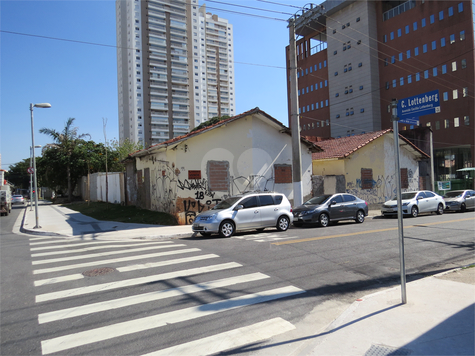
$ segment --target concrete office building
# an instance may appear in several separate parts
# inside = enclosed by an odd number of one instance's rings
[[[127,139],[133,142],[140,142],[146,147],[185,134],[196,126],[214,116],[235,115],[234,90],[233,45],[232,27],[226,20],[205,12],[204,5],[200,8],[197,0],[116,0],[119,122],[119,137],[120,143]]]
[[[454,181],[452,189],[457,188],[457,179],[467,178],[469,173],[457,170],[474,166],[475,147],[474,114],[474,8],[473,1],[439,1],[421,0],[399,1],[347,1],[326,1],[304,12],[296,21],[297,45],[298,93],[301,135],[325,138],[348,136],[392,127],[389,106],[393,98],[402,99],[438,89],[440,100],[440,112],[419,117],[419,126],[399,124],[400,132],[409,137],[417,137],[421,127],[430,127],[433,133],[433,149],[435,181]],[[287,69],[290,76],[288,50],[287,46]]]

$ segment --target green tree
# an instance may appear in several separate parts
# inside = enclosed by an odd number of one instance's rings
[[[129,154],[143,149],[144,148],[142,144],[140,143],[136,143],[132,141],[127,138],[123,141],[125,142],[120,143],[116,140],[112,140],[110,145],[112,150],[116,155],[117,159],[119,162],[123,160],[128,157]],[[122,171],[125,170],[125,165],[122,164]]]
[[[218,117],[214,117],[202,123],[198,126],[194,128],[191,132],[196,131],[201,129],[215,124],[223,120],[230,118],[230,116],[224,115],[225,116]]]
[[[83,138],[91,135],[87,134],[78,134],[78,127],[73,127],[74,119],[69,117],[62,132],[59,132],[53,129],[45,128],[40,129],[39,132],[48,135],[54,140],[54,144],[46,151],[56,150],[55,158],[60,160],[66,168],[67,188],[69,201],[72,201],[72,183],[71,178],[72,160],[73,154],[78,144],[83,142]]]
[[[30,189],[30,174],[28,174],[27,170],[30,166],[30,158],[26,158],[21,161],[9,166],[9,170],[5,173],[5,179],[7,180],[15,186],[15,188],[26,189]]]

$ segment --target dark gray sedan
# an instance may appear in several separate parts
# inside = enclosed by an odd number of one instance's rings
[[[334,222],[342,220],[354,220],[358,223],[363,223],[368,213],[368,206],[367,202],[351,194],[333,194],[331,195],[325,195],[314,197],[306,202],[302,205],[293,209],[294,220],[293,225],[297,227],[303,226],[305,224],[314,224],[316,223],[325,228],[330,222]]]

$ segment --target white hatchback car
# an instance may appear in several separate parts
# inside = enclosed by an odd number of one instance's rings
[[[402,205],[403,215],[409,215],[413,217],[417,217],[421,213],[435,212],[439,215],[443,214],[445,207],[445,201],[441,196],[431,191],[425,191],[402,192]],[[397,215],[397,199],[396,197],[392,200],[388,201],[383,204],[381,210],[382,215],[386,216]]]
[[[292,222],[293,218],[291,206],[285,195],[271,192],[251,192],[241,195],[233,196],[219,203],[210,210],[200,213],[195,219],[192,225],[192,232],[198,232],[204,236],[208,236],[214,233],[218,233],[223,237],[231,237],[238,230],[250,230],[254,229],[261,231],[269,227],[274,227],[281,231],[286,231]]]

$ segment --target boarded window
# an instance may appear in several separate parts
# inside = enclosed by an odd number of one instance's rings
[[[189,170],[188,173],[188,179],[201,179],[201,171],[199,170]]]
[[[229,169],[229,161],[208,161],[207,165],[207,169],[209,181],[209,189],[212,191],[229,191],[229,184],[230,180]]]
[[[402,168],[400,169],[401,173],[401,189],[405,189],[409,188],[408,173],[408,172],[407,168]]]
[[[366,169],[362,168],[361,171],[361,189],[372,189],[373,185],[373,174],[372,169]]]
[[[274,169],[275,183],[292,183],[292,166],[290,165],[274,165]]]

